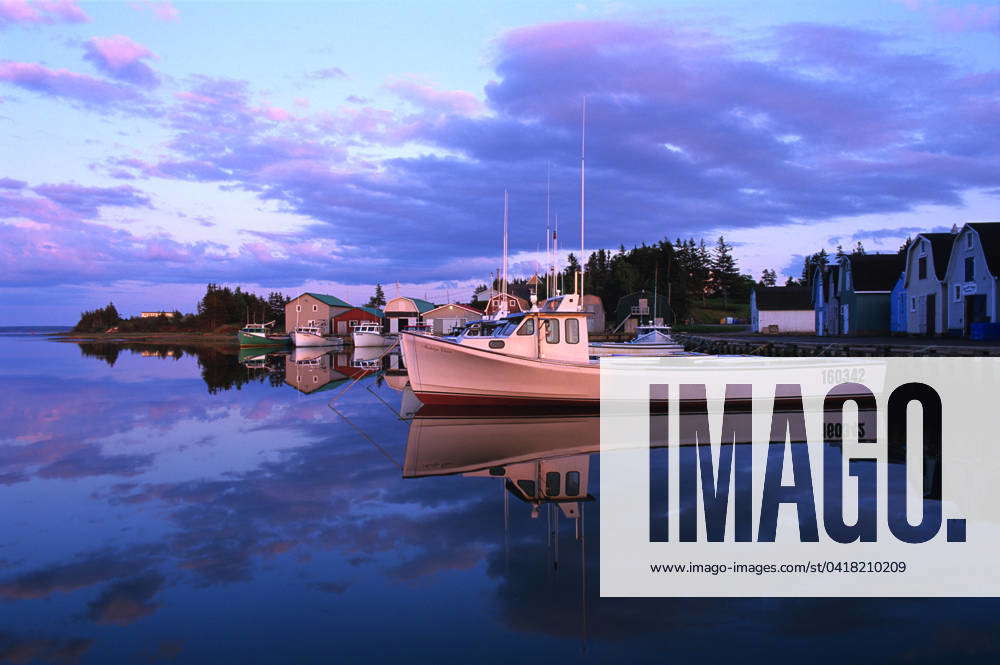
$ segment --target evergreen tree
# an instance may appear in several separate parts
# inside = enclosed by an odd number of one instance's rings
[[[771,270],[765,268],[762,272],[760,283],[761,287],[772,287],[776,285],[777,276],[775,271]]]
[[[728,308],[728,299],[733,293],[739,282],[741,277],[732,254],[732,246],[725,241],[724,236],[719,236],[714,249],[710,266],[711,274],[711,283],[714,293],[723,297],[724,306]]]
[[[865,255],[866,253],[865,249],[861,241],[859,240],[855,247],[852,251],[852,255]]]
[[[377,282],[374,293],[365,306],[381,309],[386,305],[386,298],[382,287],[380,283]]]

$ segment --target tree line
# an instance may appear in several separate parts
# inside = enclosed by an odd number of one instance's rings
[[[198,303],[196,313],[183,314],[177,310],[168,316],[122,318],[113,302],[102,308],[83,312],[79,321],[74,328],[75,332],[97,333],[116,328],[120,332],[197,332],[212,331],[223,326],[243,325],[248,322],[264,322],[275,321],[278,329],[284,328],[284,307],[291,299],[280,292],[271,292],[266,298],[244,290],[239,286],[232,288],[209,283],[204,294]]]

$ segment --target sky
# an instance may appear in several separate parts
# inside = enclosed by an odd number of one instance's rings
[[[81,311],[113,302],[125,314],[162,309],[193,310],[208,281],[264,292],[322,291],[362,305],[380,281],[390,297],[398,293],[439,301],[466,300],[500,263],[504,190],[510,197],[510,261],[515,274],[529,274],[545,264],[546,223],[560,222],[560,249],[580,252],[581,109],[586,98],[585,252],[687,237],[730,240],[741,269],[757,278],[765,267],[797,277],[803,255],[862,241],[868,251],[895,251],[908,235],[972,221],[1000,221],[1000,8],[996,3],[934,0],[811,2],[212,2],[0,0],[0,308],[3,325],[73,324]]]

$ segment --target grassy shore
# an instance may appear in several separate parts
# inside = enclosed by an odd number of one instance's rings
[[[167,344],[199,345],[212,346],[230,346],[235,348],[239,346],[235,333],[201,332],[132,332],[98,333],[65,332],[51,334],[51,338],[64,342],[91,342],[162,345]]]

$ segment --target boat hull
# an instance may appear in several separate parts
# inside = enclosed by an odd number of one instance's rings
[[[238,334],[238,340],[241,347],[282,347],[287,346],[290,342],[289,336],[264,336],[249,334],[240,331]]]
[[[293,331],[291,335],[291,339],[294,346],[299,347],[321,347],[340,346],[344,343],[340,337],[326,337],[309,333],[305,333],[297,331]]]
[[[388,345],[390,340],[384,336],[379,334],[363,332],[353,332],[352,337],[353,343],[355,347],[382,347]]]
[[[600,369],[596,363],[575,363],[541,360],[512,356],[458,344],[430,336],[404,332],[401,336],[401,345],[411,387],[422,403],[446,405],[598,404],[600,400]]]
[[[684,355],[688,354],[683,347],[677,344],[636,344],[635,343],[598,343],[590,344],[588,349],[590,354],[594,356],[603,356],[618,355],[651,357]]]

